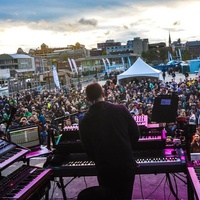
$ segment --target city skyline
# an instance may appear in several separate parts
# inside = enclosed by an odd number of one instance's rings
[[[16,52],[18,48],[22,48],[26,53],[31,49],[35,49],[39,48],[43,42],[51,48],[60,47],[65,47],[68,45],[73,45],[78,42],[86,46],[87,49],[96,48],[97,44],[112,39],[123,44],[136,37],[143,39],[148,38],[150,43],[165,42],[168,44],[169,32],[171,36],[172,42],[180,38],[182,42],[200,40],[200,30],[198,27],[198,17],[200,1],[196,0],[168,0],[167,2],[162,0],[129,0],[125,1],[113,0],[104,0],[98,1],[86,0],[69,2],[64,0],[53,1],[41,0],[30,1],[22,0],[10,0],[1,2],[0,25],[0,54],[6,53],[10,54]]]

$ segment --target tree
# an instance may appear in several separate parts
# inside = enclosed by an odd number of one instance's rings
[[[142,57],[145,59],[147,63],[152,63],[165,62],[165,61],[167,58],[167,53],[168,49],[166,48],[160,48],[156,49],[151,49],[145,52],[142,52]]]
[[[103,52],[102,50],[102,55],[107,55],[106,50],[104,50]]]
[[[75,47],[78,49],[80,49],[81,45],[79,42],[76,42]]]
[[[182,60],[190,60],[191,58],[191,54],[188,50],[184,50],[183,52],[182,50]]]
[[[167,48],[161,48],[160,51],[160,58],[164,64],[164,62],[165,62],[167,58],[168,50]]]

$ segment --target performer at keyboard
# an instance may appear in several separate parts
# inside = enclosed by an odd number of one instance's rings
[[[104,188],[106,196],[107,194],[113,196],[105,199],[131,200],[134,179],[135,175],[136,163],[134,159],[132,149],[139,139],[139,129],[135,121],[125,106],[114,104],[104,101],[104,94],[101,86],[97,83],[91,83],[86,88],[86,95],[88,100],[92,104],[89,110],[79,122],[79,128],[81,140],[86,153],[94,160],[98,175],[98,180],[100,188]],[[83,199],[80,192],[78,199]],[[84,193],[82,190],[82,196]]]
[[[191,146],[190,153],[200,153],[200,134],[197,128],[195,135],[194,133],[193,139],[191,143]]]

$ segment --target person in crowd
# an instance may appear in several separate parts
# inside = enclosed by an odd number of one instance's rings
[[[138,111],[137,117],[138,116],[144,116],[144,114],[142,109],[141,107]]]
[[[30,125],[29,121],[28,120],[26,117],[22,117],[20,121],[20,126],[26,126]]]
[[[37,115],[39,122],[41,132],[44,130],[44,125],[48,119],[55,125],[57,125],[64,122],[54,120],[58,109],[62,109],[63,113],[58,116],[67,116],[73,114],[73,117],[77,115],[78,119],[83,118],[84,112],[78,112],[82,109],[87,111],[90,105],[84,95],[85,87],[82,87],[82,91],[78,91],[77,87],[70,87],[70,85],[66,85],[67,91],[63,88],[54,90],[50,90],[36,91],[32,88],[28,93],[27,91],[19,93],[11,94],[8,96],[4,95],[0,96],[0,122],[5,125],[11,117],[11,109],[14,103],[17,109],[17,110],[9,126],[18,127],[20,123],[21,118],[24,117],[24,110],[28,108],[28,113],[25,114],[28,120],[32,119],[29,115]],[[138,111],[141,108],[140,103],[141,103],[143,111],[146,115],[146,110],[152,109],[154,98],[159,95],[168,94],[169,96],[173,92],[179,96],[178,115],[179,116],[181,110],[184,109],[186,119],[188,120],[190,115],[190,111],[193,110],[196,117],[197,127],[200,123],[200,85],[197,78],[181,79],[177,80],[171,79],[171,81],[167,82],[151,79],[151,81],[154,86],[153,90],[149,92],[149,79],[143,79],[139,82],[137,79],[127,82],[123,80],[120,85],[113,84],[113,79],[108,79],[102,87],[104,88],[105,97],[105,101],[109,101],[115,104],[121,104],[127,107],[130,112],[134,115],[139,111],[133,112],[132,109],[134,104]],[[37,123],[37,120],[31,120],[31,124]],[[156,123],[150,120],[149,120],[149,123]]]
[[[193,139],[191,143],[190,153],[200,153],[200,134],[198,130],[199,129],[197,129],[193,137]]]
[[[113,104],[104,100],[104,95],[102,87],[97,83],[92,83],[87,86],[85,91],[87,99],[91,104],[89,110],[79,122],[79,128],[81,140],[84,148],[89,157],[94,160],[97,171],[99,185],[105,195],[105,199],[126,200],[131,200],[136,167],[136,163],[132,151],[139,138],[139,129],[135,121],[126,107],[118,104]],[[84,191],[78,196],[81,200],[80,196],[84,194]]]
[[[33,113],[29,112],[28,108],[24,108],[24,116],[28,118],[31,116],[33,115],[31,114]]]
[[[189,116],[188,123],[191,125],[196,125],[197,123],[196,115],[195,114],[194,110],[190,110],[190,115]]]
[[[165,82],[166,73],[164,69],[162,73],[163,79]]]

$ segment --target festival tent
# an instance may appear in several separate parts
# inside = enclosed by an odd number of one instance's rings
[[[117,76],[117,80],[118,82],[123,79],[130,79],[128,80],[135,78],[139,79],[150,78],[150,79],[155,78],[161,80],[163,80],[162,73],[160,70],[155,69],[146,63],[139,57],[131,67],[129,68],[124,72]]]

